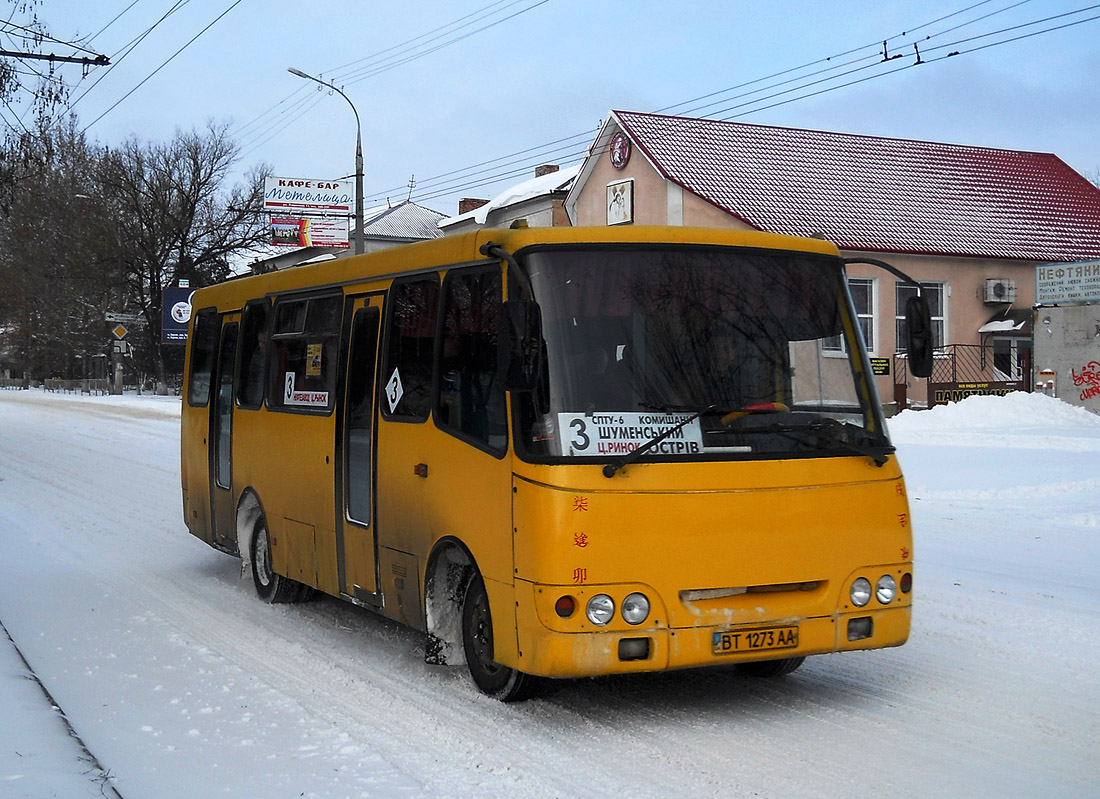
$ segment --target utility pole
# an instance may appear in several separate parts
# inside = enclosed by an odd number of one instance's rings
[[[363,165],[360,118],[355,106],[342,90],[331,83],[320,79],[291,67],[287,70],[294,75],[317,83],[334,91],[346,100],[355,115],[357,130],[357,136],[355,160],[356,202],[354,241],[354,254],[362,254],[364,249],[363,186]]]

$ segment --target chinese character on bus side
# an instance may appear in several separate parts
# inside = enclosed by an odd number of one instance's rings
[[[587,578],[587,569],[582,567],[574,568],[573,579],[574,584],[581,584],[586,582]]]
[[[581,532],[574,534],[574,545],[581,548],[586,548],[588,545],[588,537],[586,533]]]
[[[908,525],[908,514],[898,514],[898,518],[899,524],[902,528],[906,528]]]
[[[588,511],[588,498],[583,496],[575,496],[573,502],[573,511]]]

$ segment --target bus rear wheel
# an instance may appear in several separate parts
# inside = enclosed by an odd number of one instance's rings
[[[275,573],[272,567],[270,538],[265,519],[261,516],[255,521],[250,546],[251,571],[257,594],[266,602],[273,604],[295,602],[301,598],[305,586],[298,582]]]
[[[752,662],[738,664],[737,668],[741,673],[751,677],[764,678],[772,678],[784,676],[794,672],[801,666],[806,657],[793,657],[784,659]]]
[[[476,572],[467,586],[462,607],[462,634],[464,651],[470,674],[475,684],[482,692],[503,702],[520,701],[531,697],[537,691],[536,678],[493,661],[493,635],[489,604],[483,578]]]

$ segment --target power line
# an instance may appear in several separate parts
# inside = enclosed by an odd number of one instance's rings
[[[234,0],[234,2],[186,43],[128,92],[82,129],[82,133],[86,131],[134,93],[185,50],[239,4],[243,0]]]
[[[498,0],[435,29],[338,68],[336,72],[394,51],[403,54],[415,49],[409,46],[422,40],[435,41],[445,35],[438,32],[459,30],[485,20],[526,0]],[[532,4],[506,17],[493,21],[474,30],[403,58],[399,62],[377,67],[372,73],[359,75],[349,82],[357,83],[379,73],[427,56],[544,4],[550,0],[538,0]],[[270,135],[263,139],[263,144],[302,115],[299,114],[289,121],[285,119],[288,111],[284,110],[279,121],[270,122]],[[260,118],[268,115],[282,103],[301,92],[301,87],[282,101],[261,114]],[[258,148],[259,144],[246,143],[242,150],[242,157]],[[241,127],[246,129],[254,125],[255,119]],[[331,75],[332,71],[321,71],[320,76]],[[338,74],[333,82],[341,81],[344,76]],[[266,134],[258,132],[253,135],[258,139]],[[346,79],[341,85],[348,85]],[[239,135],[235,129],[232,134]],[[353,71],[352,76],[359,74]]]
[[[94,81],[78,96],[68,104],[67,109],[70,113],[77,104],[93,90],[117,66],[135,50],[137,46],[161,24],[177,11],[186,5],[191,0],[176,0],[173,4],[155,23],[122,47],[113,54],[114,63],[112,67],[103,73]],[[101,31],[107,28],[113,21],[106,26]]]
[[[377,60],[382,56],[395,51],[406,52],[413,43],[426,39],[432,40],[439,37],[433,35],[454,27],[459,23],[472,18],[483,18],[494,13],[491,9],[506,3],[510,6],[523,1],[521,0],[497,0],[492,3],[450,22],[398,44],[332,69],[330,73],[339,73],[348,68],[364,62]],[[336,80],[340,79],[337,75]]]
[[[94,56],[98,56],[98,54],[89,49],[77,44],[52,37],[43,31],[18,25],[8,21],[0,20],[0,26],[10,29],[15,29],[23,31],[30,35],[20,38],[36,41],[49,41],[69,47],[75,50],[81,50]]]
[[[125,14],[137,4],[141,0],[132,0],[132,2],[109,22],[103,26],[100,30],[86,40],[91,43],[115,23]]]
[[[436,52],[498,25],[548,2],[550,0],[538,0],[533,4],[510,15],[494,21],[482,27],[447,40],[429,49],[416,51],[404,58],[379,65],[373,68],[365,68],[353,73],[345,79],[345,86],[357,83]]]
[[[1019,25],[1010,26],[928,48],[924,56],[945,50],[951,50],[947,54],[930,58],[921,56],[917,43],[912,43],[913,51],[908,57],[912,62],[889,67],[895,60],[879,57],[885,54],[875,53],[875,63],[856,67],[825,78],[817,77],[836,68],[828,68],[791,80],[784,81],[731,98],[727,98],[726,102],[793,82],[801,83],[788,89],[710,112],[703,118],[717,118],[722,121],[726,121],[849,87],[920,65],[1006,44],[1095,21],[1100,15],[1075,20],[1040,30],[967,49],[957,50],[961,45],[1014,31],[1081,14],[1100,7],[1100,4],[1081,8],[1072,11]],[[438,186],[437,190],[420,199],[432,199],[469,188],[477,188],[495,183],[516,173],[524,174],[536,161],[525,159],[526,167],[499,174],[487,175],[488,170],[475,171],[476,165],[444,174],[471,173],[466,176],[474,183],[449,183],[442,185],[432,183],[444,175],[417,181],[420,187]],[[923,42],[939,37],[990,17],[1007,9],[1000,9],[975,20],[971,20],[926,37]],[[914,29],[918,30],[983,5],[990,0],[984,1]],[[753,85],[770,78],[763,78],[709,94],[697,99],[704,99],[725,93],[737,88]],[[885,70],[872,75],[837,83],[847,77],[875,67]],[[775,73],[771,77],[784,76],[813,65],[821,64],[821,59],[805,65]],[[545,156],[547,147],[568,139],[559,139],[553,142],[519,152],[537,151]],[[880,43],[849,50],[825,60],[855,53],[873,46],[878,47]],[[844,63],[838,67],[849,66],[871,58],[867,56]],[[586,148],[571,154],[581,159],[587,152]],[[828,83],[833,84],[808,92],[802,91]],[[511,157],[506,156],[486,163],[493,163]],[[718,104],[723,101],[717,101],[702,107],[708,107]],[[384,195],[371,193],[371,199]],[[1013,8],[1024,3],[1015,3],[1007,8]],[[740,112],[721,117],[731,111]],[[808,77],[818,78],[807,82]]]

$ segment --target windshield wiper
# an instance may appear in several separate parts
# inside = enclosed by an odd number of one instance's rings
[[[874,448],[849,441],[846,434],[846,426],[835,419],[824,418],[819,421],[808,424],[808,428],[815,432],[822,434],[822,438],[829,443],[851,452],[871,458],[878,467],[884,466],[888,460],[887,453],[893,449],[885,445]]]
[[[662,433],[653,437],[640,446],[620,458],[605,465],[602,471],[605,477],[612,478],[620,470],[634,461],[654,446],[680,430],[703,415],[714,411],[718,405],[711,405],[698,411]],[[644,407],[654,407],[648,405]]]
[[[737,433],[742,435],[763,433],[783,435],[806,432],[818,435],[820,441],[855,454],[871,458],[877,466],[882,467],[888,461],[887,452],[894,450],[887,445],[875,448],[849,441],[845,433],[845,426],[837,420],[826,418],[800,424],[773,424],[747,428],[738,428]]]

